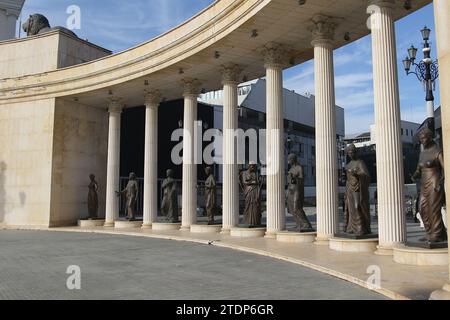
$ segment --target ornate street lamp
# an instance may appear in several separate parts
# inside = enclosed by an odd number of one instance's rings
[[[435,89],[435,83],[439,76],[438,66],[438,62],[431,59],[431,49],[429,41],[431,30],[425,26],[421,31],[424,42],[423,45],[423,52],[424,58],[418,63],[415,62],[418,49],[412,46],[408,49],[408,55],[403,62],[405,70],[407,75],[411,74],[415,74],[419,81],[423,83],[426,92],[427,112],[427,126],[433,133],[435,132],[434,111],[434,97],[433,92]],[[415,66],[415,71],[411,71],[411,66]]]

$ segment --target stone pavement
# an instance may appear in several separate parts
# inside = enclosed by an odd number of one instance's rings
[[[258,300],[281,299],[295,300],[310,299],[384,299],[383,296],[356,285],[298,265],[263,256],[200,243],[185,242],[118,235],[70,232],[26,231],[0,230],[0,299],[192,299],[196,300],[209,299],[217,300],[228,299],[254,299]],[[78,265],[81,271],[81,290],[68,290],[65,283],[70,275],[65,272],[70,265]]]

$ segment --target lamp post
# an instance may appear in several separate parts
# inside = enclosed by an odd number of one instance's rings
[[[439,76],[437,61],[433,61],[431,58],[431,47],[429,41],[431,30],[425,26],[421,31],[424,42],[423,45],[423,52],[424,58],[418,63],[415,62],[418,49],[412,46],[408,49],[408,55],[403,62],[405,70],[407,75],[411,74],[415,74],[419,81],[423,83],[426,92],[427,114],[427,127],[435,134],[434,109],[434,97],[433,92],[435,89],[435,83]],[[412,66],[415,66],[415,71],[410,71]]]

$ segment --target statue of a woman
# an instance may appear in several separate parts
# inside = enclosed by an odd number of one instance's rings
[[[289,213],[293,216],[295,220],[297,225],[297,229],[301,232],[312,231],[312,227],[305,213],[303,208],[304,204],[304,177],[303,170],[302,166],[298,163],[298,159],[295,154],[291,154],[288,156],[288,160],[290,167],[288,174],[288,178],[287,207]]]
[[[176,182],[173,177],[174,173],[170,168],[166,173],[167,177],[162,183],[163,195],[163,199],[161,205],[161,210],[162,214],[166,216],[167,221],[174,223],[178,223],[178,201],[177,186]]]
[[[88,187],[89,188],[88,197],[88,209],[89,219],[95,219],[97,218],[98,210],[98,188],[99,190],[98,184],[95,179],[95,176],[96,175],[92,174],[88,177],[90,178],[90,183]]]
[[[244,220],[244,224],[251,226],[260,226],[262,217],[261,210],[261,183],[256,164],[250,164],[248,170],[241,173],[240,181],[244,194],[245,199]]]
[[[352,144],[347,147],[346,153],[351,160],[346,166],[347,180],[345,198],[345,223],[344,232],[358,236],[362,236],[371,234],[369,192],[370,176],[367,168],[363,160],[358,159],[356,147]]]
[[[421,240],[433,243],[438,242],[443,242],[447,241],[447,235],[441,212],[443,203],[444,191],[443,185],[444,177],[443,167],[444,169],[443,156],[442,152],[432,138],[433,136],[432,131],[426,128],[419,133],[419,137],[423,150],[420,155],[416,172],[412,175],[412,180],[415,181],[420,178],[421,180],[419,207],[420,214],[424,224],[427,235],[427,237]]]
[[[216,206],[216,188],[217,190],[215,177],[214,177],[212,168],[208,166],[205,170],[206,175],[208,176],[205,183],[205,188],[206,206],[206,210],[208,218],[208,224],[212,225],[213,223],[214,225],[214,217]]]

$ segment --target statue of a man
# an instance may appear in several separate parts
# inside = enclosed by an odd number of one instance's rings
[[[125,217],[129,220],[134,220],[135,218],[135,209],[137,201],[138,191],[138,185],[136,177],[136,174],[132,172],[129,176],[129,180],[125,189],[121,191],[116,191],[117,196],[124,195],[126,196],[126,201],[127,217]]]
[[[167,221],[174,223],[178,223],[178,202],[177,183],[173,177],[174,173],[170,168],[166,173],[166,179],[162,183],[163,195],[163,199],[161,205],[161,210],[162,214],[166,216]]]
[[[298,162],[298,157],[294,154],[290,154],[288,157],[288,162],[290,166],[290,169],[288,173],[288,180],[287,205],[288,211],[294,218],[296,222],[297,228],[301,232],[307,232],[314,231],[305,213],[303,208],[304,202],[304,175],[302,166]]]
[[[255,163],[250,163],[248,170],[241,173],[240,180],[241,187],[243,190],[245,199],[244,220],[244,224],[251,226],[261,226],[261,221],[262,217],[261,210],[261,183],[259,174]]]
[[[206,175],[208,176],[205,183],[205,190],[206,206],[206,210],[208,218],[208,224],[210,225],[214,224],[214,216],[216,208],[216,181],[214,176],[212,167],[208,166],[205,170]]]
[[[88,197],[88,207],[89,219],[95,219],[97,218],[98,210],[98,188],[99,190],[98,184],[95,179],[95,176],[96,175],[92,174],[88,177],[90,178],[90,183],[88,187],[89,188]]]
[[[351,161],[347,164],[345,169],[347,173],[347,180],[345,198],[345,221],[344,232],[358,236],[362,236],[371,234],[370,210],[369,195],[370,175],[364,161],[358,158],[356,146],[352,144],[347,147],[346,152]]]
[[[444,198],[444,161],[442,151],[433,140],[433,135],[432,131],[426,128],[419,133],[419,138],[424,150],[420,154],[418,166],[416,171],[412,177],[413,183],[421,178],[421,184],[419,204],[419,211],[427,234],[426,238],[420,240],[432,243],[447,241],[447,234],[442,215],[442,209]]]

